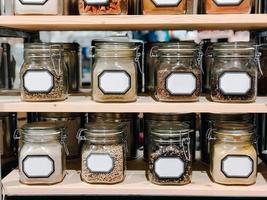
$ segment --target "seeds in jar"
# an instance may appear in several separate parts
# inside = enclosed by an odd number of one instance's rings
[[[124,150],[123,145],[119,144],[112,145],[83,145],[82,162],[82,168],[81,177],[83,181],[90,183],[96,183],[113,184],[118,183],[123,181],[125,176],[124,171],[125,167],[124,154]],[[100,157],[102,159],[100,162]]]

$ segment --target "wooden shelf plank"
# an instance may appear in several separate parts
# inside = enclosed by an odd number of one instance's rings
[[[233,29],[237,30],[258,29],[267,29],[267,14],[228,14],[226,15],[145,15],[109,16],[0,16],[0,27],[20,29],[31,31],[44,30],[50,31],[54,30],[61,31],[71,30],[75,31],[88,30],[145,30],[168,29],[195,29],[199,30],[220,29]]]
[[[98,103],[91,100],[91,97],[87,96],[73,96],[69,97],[66,101],[60,102],[38,102],[40,103],[32,102],[22,102],[19,96],[0,96],[0,112],[97,112],[134,113],[191,113],[189,112],[196,113],[262,113],[267,113],[267,97],[258,97],[256,103],[242,104],[234,104],[216,103],[208,101],[205,97],[201,97],[199,102],[191,103],[169,103],[159,102],[155,101],[152,97],[139,97],[137,102],[131,103]]]
[[[119,196],[137,195],[148,196],[208,196],[239,197],[267,197],[266,182],[267,174],[262,173],[258,173],[257,184],[250,186],[233,186],[229,187],[212,183],[209,177],[205,171],[193,171],[193,183],[183,186],[159,186],[151,183],[146,180],[144,171],[127,171],[125,182],[114,185],[94,185],[85,183],[81,181],[79,172],[73,170],[69,171],[63,182],[52,186],[31,186],[20,184],[19,179],[18,170],[14,170],[6,177],[2,181],[5,194],[8,196],[43,196],[70,195],[74,196],[87,195]]]

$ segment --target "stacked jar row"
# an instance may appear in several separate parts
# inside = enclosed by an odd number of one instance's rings
[[[33,1],[23,0],[2,0],[2,14],[29,15],[60,15],[64,14],[97,15],[117,15],[138,14],[141,12],[146,15],[155,14],[173,14],[173,15],[190,13],[188,14],[197,13],[200,9],[199,13],[214,14],[226,14],[231,13],[235,14],[242,13],[251,13],[253,6],[259,0],[207,0],[203,1],[181,0],[170,0],[166,1],[160,0],[93,0],[78,0],[74,1],[66,0],[38,0]]]
[[[159,101],[170,102],[187,102],[198,101],[202,90],[202,66],[203,54],[200,47],[194,43],[186,42],[181,43],[158,43],[148,48],[146,56],[147,60],[146,70],[148,91]],[[25,44],[25,60],[20,72],[21,84],[21,92],[22,100],[27,101],[60,101],[65,100],[68,96],[68,87],[76,92],[80,84],[73,84],[73,79],[79,80],[79,70],[69,70],[78,68],[78,51],[74,51],[70,54],[67,48],[71,44],[64,44],[63,52],[61,44],[33,43],[31,44]],[[238,43],[216,43],[210,47],[206,58],[207,68],[212,70],[207,71],[209,79],[208,81],[211,88],[210,99],[215,102],[234,103],[243,102],[241,103],[254,102],[257,96],[257,80],[259,76],[258,71],[261,71],[260,62],[260,54],[253,43],[240,42]],[[107,42],[99,41],[95,43],[92,76],[92,100],[99,102],[133,102],[137,100],[139,71],[143,73],[141,65],[139,47],[135,43],[127,42]]]
[[[203,130],[201,134],[202,160],[210,163],[210,173],[213,181],[217,183],[229,185],[250,185],[256,182],[258,158],[256,149],[257,141],[253,115],[245,114],[217,115],[219,114],[205,114],[203,117]],[[144,156],[147,161],[147,167],[146,174],[149,181],[155,184],[164,185],[183,185],[192,182],[192,173],[193,163],[195,159],[195,115],[191,114],[145,114],[144,132],[145,132]],[[85,129],[80,129],[77,135],[77,139],[83,142],[81,157],[81,179],[86,182],[94,184],[96,183],[111,184],[122,182],[125,177],[126,161],[126,155],[128,148],[128,137],[134,133],[129,131],[129,125],[127,121],[113,120],[108,120],[107,116],[114,116],[120,114],[101,114],[102,120],[98,121],[94,120],[85,125]],[[68,146],[65,141],[68,138],[66,134],[66,124],[50,120],[47,122],[37,122],[24,125],[23,128],[15,133],[15,139],[21,139],[21,144],[19,154],[19,159],[20,179],[22,183],[29,184],[54,184],[62,181],[65,175],[65,151],[68,152]],[[243,168],[241,170],[238,163],[242,163]],[[210,162],[206,159],[210,157]]]

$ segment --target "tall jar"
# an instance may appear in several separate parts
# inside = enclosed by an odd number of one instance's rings
[[[250,185],[256,183],[257,171],[257,152],[255,146],[255,130],[253,125],[238,123],[240,124],[230,123],[224,123],[216,125],[212,133],[212,137],[210,137],[211,143],[211,155],[210,172],[214,182],[221,184],[228,185]]]
[[[158,57],[157,70],[155,76],[156,76],[155,81],[155,98],[160,101],[169,102],[191,102],[198,101],[199,97],[201,93],[202,82],[201,65],[202,54],[197,46],[193,43],[179,43],[175,44],[172,44],[160,47],[160,48],[155,47],[151,51],[151,57]]]
[[[24,57],[24,62],[21,68],[20,73],[21,86],[20,87],[21,93],[21,97],[23,101],[37,102],[54,101],[62,101],[66,99],[68,95],[68,79],[67,72],[62,50],[61,51],[62,46],[58,45],[53,45],[46,43],[29,43],[25,44]]]
[[[128,13],[128,0],[79,0],[77,1],[79,4],[79,11],[81,15],[127,15]]]
[[[253,0],[204,0],[205,8],[207,14],[247,14],[251,13]]]
[[[143,0],[143,14],[147,15],[156,14],[185,14],[187,10],[187,0]]]
[[[133,102],[137,100],[137,74],[136,51],[136,45],[129,43],[114,43],[97,43],[95,47],[95,57],[93,66],[92,79],[92,99],[98,102]]]
[[[147,173],[148,180],[155,184],[162,185],[183,185],[187,184],[191,182],[192,170],[192,157],[190,151],[190,134],[191,130],[187,124],[159,124],[152,128],[151,133],[151,154],[149,158]]]
[[[125,153],[125,149],[124,128],[118,123],[94,123],[85,125],[85,130],[80,130],[77,136],[80,141],[85,141],[82,149],[81,164],[81,179],[85,182],[93,184],[114,184],[119,183],[123,181],[125,177],[126,159]]]
[[[138,115],[134,113],[90,113],[89,116],[89,123],[94,122],[96,122],[101,123],[99,122],[108,123],[123,123],[125,126],[125,135],[127,143],[126,154],[127,161],[128,160],[132,160],[136,158],[137,156],[138,147],[139,133],[139,122]]]
[[[21,130],[15,132],[14,137],[16,139],[20,139],[21,146],[19,152],[19,168],[20,182],[31,185],[37,184],[40,185],[49,185],[58,183],[62,181],[65,175],[65,161],[64,142],[66,137],[63,126],[61,124],[52,122],[38,122],[24,125]]]
[[[244,103],[255,102],[257,95],[257,87],[258,71],[259,55],[252,43],[241,42],[237,43],[220,43],[214,44],[213,49],[213,60],[211,76],[211,97],[212,101],[223,103]]]
[[[26,0],[11,0],[14,1],[14,9],[15,15],[62,15],[63,13],[63,0],[36,0],[32,1]]]

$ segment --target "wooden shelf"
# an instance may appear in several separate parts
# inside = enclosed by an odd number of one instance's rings
[[[18,170],[14,170],[6,177],[2,181],[5,194],[8,196],[46,196],[69,195],[76,196],[85,195],[92,196],[90,195],[115,196],[127,196],[131,195],[144,196],[201,196],[246,197],[266,197],[267,195],[266,184],[267,174],[261,172],[258,173],[257,184],[250,186],[225,186],[212,183],[209,177],[205,171],[193,171],[193,181],[191,184],[183,186],[158,186],[151,183],[146,180],[145,173],[144,171],[127,171],[125,182],[114,185],[94,185],[85,183],[81,181],[79,172],[72,170],[70,170],[62,183],[50,186],[29,186],[21,184],[19,180]]]
[[[191,103],[170,103],[156,102],[153,98],[149,97],[139,97],[137,102],[131,103],[97,103],[91,100],[91,97],[87,96],[73,96],[69,97],[66,101],[60,102],[50,102],[46,103],[42,102],[38,103],[25,102],[21,102],[20,97],[18,96],[0,96],[0,112],[97,112],[134,113],[203,113],[267,113],[267,97],[259,97],[255,103],[243,104],[226,104],[216,103],[208,101],[205,97],[201,97],[199,102]]]
[[[131,15],[123,16],[0,16],[0,27],[20,29],[31,31],[44,30],[51,31],[49,30],[63,31],[70,30],[70,31],[93,30],[136,30],[175,29],[195,29],[199,30],[220,29],[234,29],[236,30],[267,29],[267,14],[229,14],[227,15],[140,15],[135,16]]]

